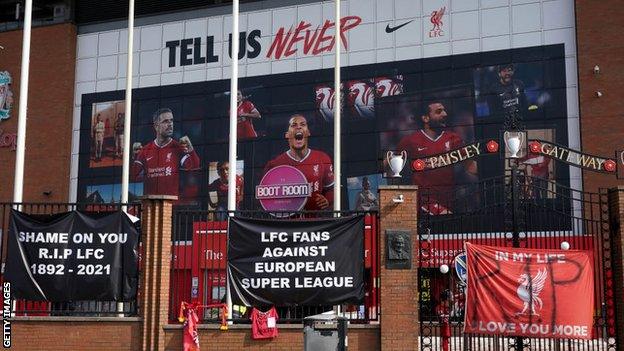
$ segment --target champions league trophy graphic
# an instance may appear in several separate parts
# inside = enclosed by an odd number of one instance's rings
[[[404,150],[397,154],[392,151],[387,151],[386,157],[388,164],[392,173],[391,177],[401,177],[400,173],[403,169],[407,161],[407,151]]]
[[[509,157],[516,159],[522,157],[522,155],[517,155],[522,151],[522,147],[526,139],[526,133],[521,131],[504,131],[504,138],[505,144],[509,153]]]

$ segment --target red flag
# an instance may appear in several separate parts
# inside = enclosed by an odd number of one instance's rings
[[[466,243],[467,265],[467,287],[465,322],[465,333],[472,333],[535,337],[588,339],[592,338],[594,298],[594,281],[591,251],[531,249],[484,246]]]
[[[185,320],[183,336],[183,351],[200,351],[199,340],[197,330],[197,325],[199,321],[194,305],[182,302],[181,311],[181,315],[180,319],[184,319]]]

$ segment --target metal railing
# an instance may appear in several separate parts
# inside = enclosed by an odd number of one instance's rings
[[[236,211],[232,213],[224,212],[179,210],[174,212],[172,236],[172,256],[170,288],[169,315],[171,321],[177,320],[181,302],[193,302],[205,305],[225,302],[226,287],[227,239],[227,218],[230,214],[243,218],[267,218],[289,220],[302,220],[314,218],[334,218],[340,216],[365,215],[364,246],[365,287],[367,291],[362,305],[341,305],[341,314],[353,323],[368,323],[379,319],[379,263],[378,244],[379,217],[377,212],[355,212],[351,211],[335,212],[295,212]],[[276,306],[280,323],[301,323],[304,317],[332,310],[335,306],[304,306],[284,307]],[[234,306],[229,319],[237,323],[249,323],[250,307]],[[198,315],[203,323],[220,323],[220,310],[208,308]]]
[[[123,308],[115,301],[65,301],[59,302],[20,300],[14,300],[12,307],[12,312],[16,316],[89,316],[96,317],[125,315],[123,316],[136,316],[138,312],[138,300],[123,303]],[[121,211],[125,204],[62,203],[0,203],[0,226],[1,248],[2,268],[0,272],[0,281],[4,278],[5,263],[8,255],[13,254],[7,251],[8,236],[12,234],[9,230],[11,208],[32,215],[49,216],[77,210],[92,213],[103,213]],[[139,217],[141,216],[141,204],[127,204],[127,213]]]
[[[448,300],[450,306],[449,323],[451,335],[448,350],[503,350],[514,349],[547,350],[615,350],[616,335],[613,281],[607,199],[603,191],[596,193],[586,192],[551,181],[529,176],[519,173],[484,180],[478,183],[455,187],[452,192],[423,188],[419,189],[419,215],[418,220],[420,338],[421,350],[442,350],[441,321],[437,307],[441,305],[443,300]],[[592,340],[532,338],[521,338],[463,333],[466,287],[455,268],[455,257],[464,252],[465,241],[484,245],[538,249],[559,249],[564,241],[571,249],[591,250],[593,254],[594,286],[595,301]],[[451,270],[444,272],[440,269],[442,265],[450,266]]]

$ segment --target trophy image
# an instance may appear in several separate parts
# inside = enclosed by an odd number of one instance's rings
[[[509,132],[511,131],[505,131],[504,136],[504,140],[508,150],[510,158],[518,158],[522,156],[517,154],[522,150],[523,143],[526,141],[526,133],[521,131]]]
[[[403,169],[407,161],[407,151],[404,150],[396,154],[392,151],[388,151],[386,157],[389,166],[392,173],[391,177],[401,177],[400,173]]]

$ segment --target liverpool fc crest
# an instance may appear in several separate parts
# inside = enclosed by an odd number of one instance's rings
[[[516,314],[522,315],[528,312],[532,315],[539,316],[539,312],[543,306],[543,302],[539,295],[544,288],[547,276],[547,272],[544,268],[543,270],[538,271],[536,275],[532,277],[526,273],[521,274],[518,280],[520,284],[517,289],[517,294],[523,303],[523,307],[522,311]]]

